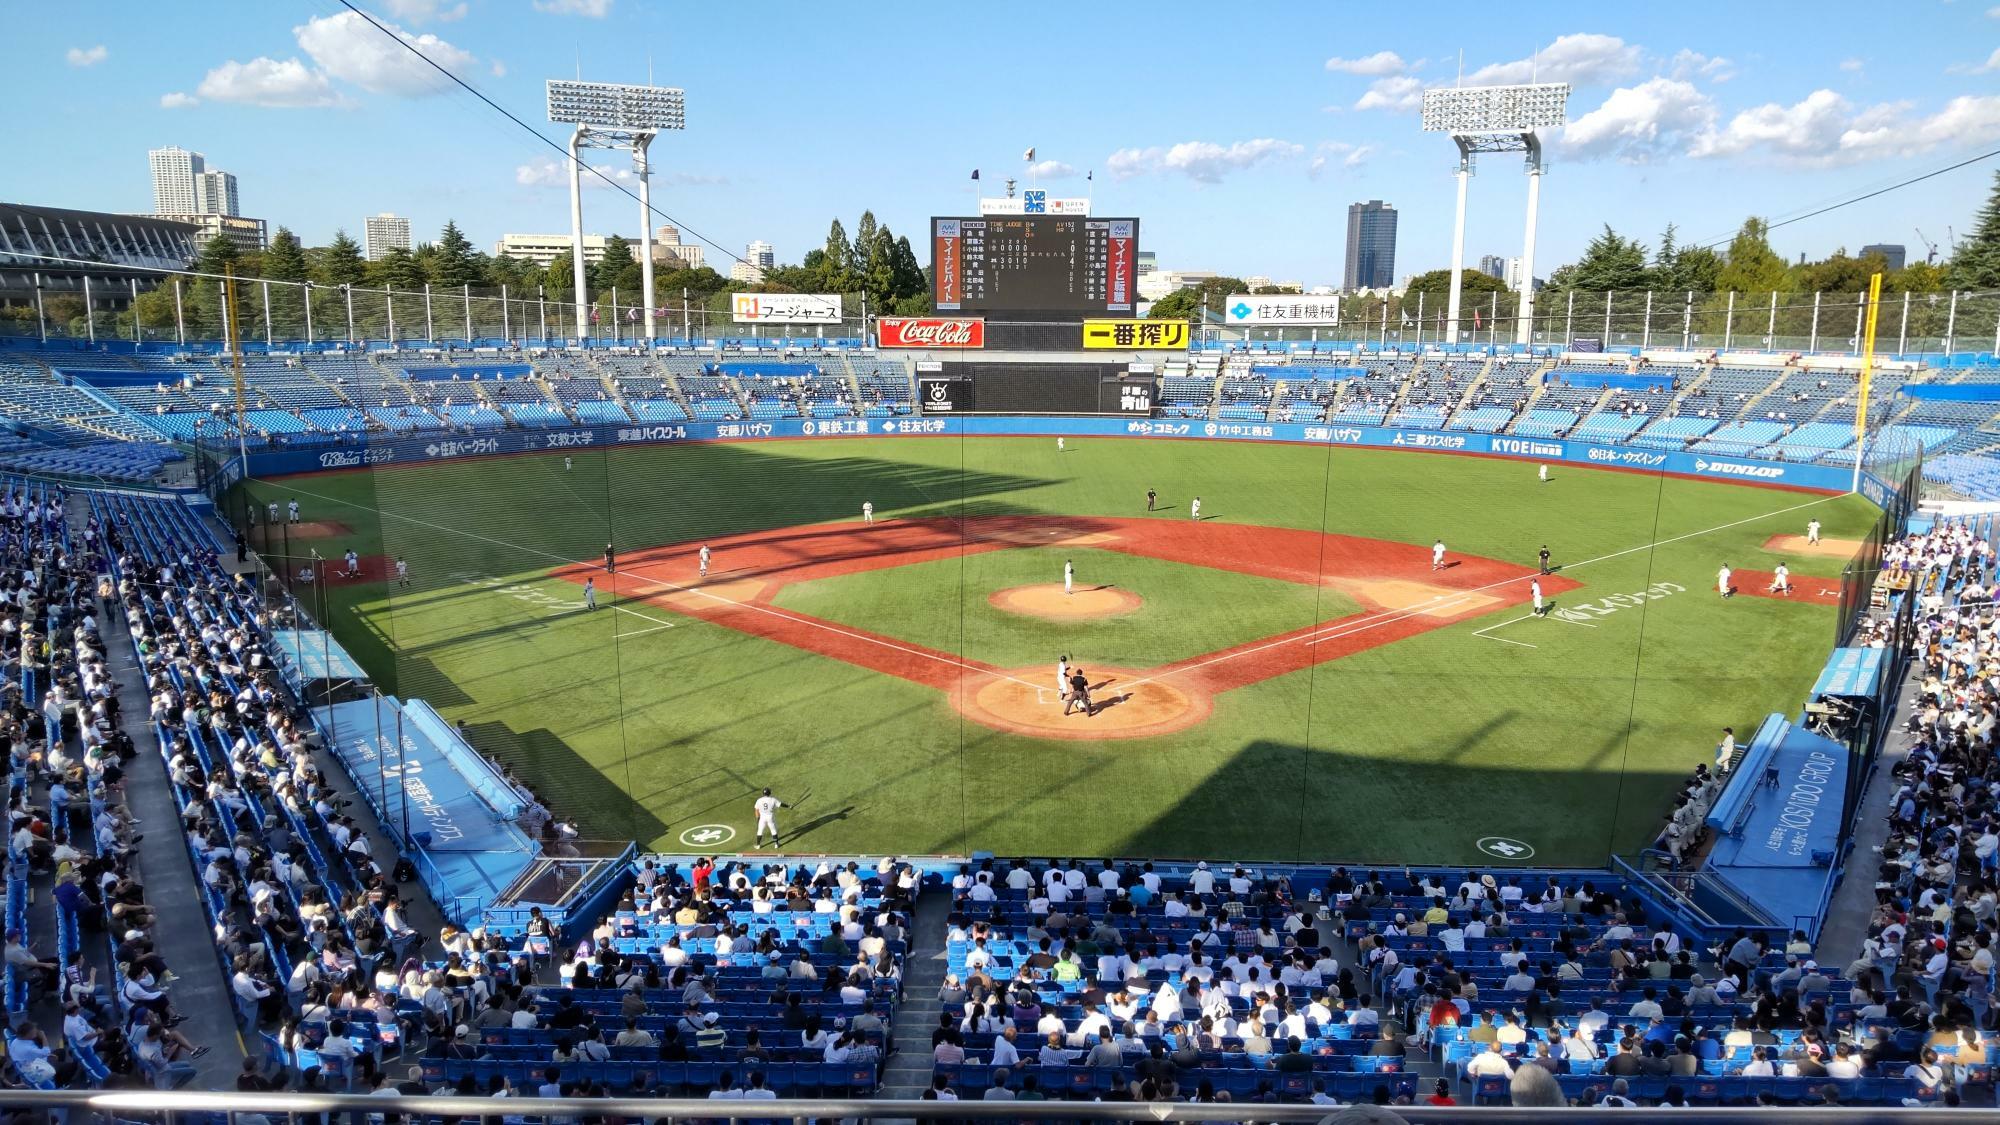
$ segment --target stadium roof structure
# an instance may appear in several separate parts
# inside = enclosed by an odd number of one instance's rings
[[[150,216],[87,211],[0,202],[0,267],[29,268],[52,273],[70,272],[78,267],[66,265],[60,258],[152,269],[178,269],[189,265],[199,254],[197,225]]]

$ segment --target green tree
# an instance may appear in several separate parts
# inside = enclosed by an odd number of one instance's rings
[[[456,226],[454,221],[448,220],[435,244],[433,260],[428,265],[430,281],[436,286],[456,288],[481,281],[483,272],[483,257]]]
[[[1199,322],[1209,313],[1220,313],[1222,304],[1230,294],[1248,291],[1246,284],[1240,278],[1228,277],[1209,278],[1195,286],[1185,286],[1154,302],[1148,314],[1148,319],[1184,319]]]
[[[898,301],[914,297],[921,298],[925,305],[925,311],[929,311],[930,289],[924,268],[919,265],[908,238],[899,236],[895,240],[892,270],[892,292]]]
[[[614,234],[606,239],[603,257],[590,270],[592,288],[599,292],[607,292],[614,287],[620,289],[620,304],[630,304],[640,290],[638,265],[630,243],[620,235]]]
[[[542,272],[539,280],[548,298],[569,300],[574,298],[573,254],[567,249],[555,256]],[[588,270],[586,270],[586,284],[588,284]]]
[[[843,225],[837,217],[831,221],[824,248],[824,268],[833,276],[846,275],[853,267],[854,248],[849,242]]]
[[[392,247],[379,259],[369,264],[369,282],[371,286],[406,292],[423,290],[427,280],[424,268],[412,252],[401,247]]]
[[[332,286],[361,283],[366,273],[366,265],[360,246],[343,230],[337,230],[332,242],[312,255],[312,280],[319,285]]]
[[[1653,277],[1645,247],[1636,240],[1621,236],[1607,224],[1599,235],[1593,238],[1578,261],[1555,271],[1548,279],[1551,290],[1624,291],[1644,290],[1652,286]],[[1482,276],[1467,270],[1466,277]]]
[[[216,235],[204,244],[197,259],[195,268],[200,272],[219,275],[224,273],[226,267],[242,276],[243,270],[235,269],[242,257],[240,249],[232,240],[222,235]]]
[[[1449,302],[1450,272],[1447,268],[1428,272],[1412,278],[1403,291],[1403,304],[1414,310],[1417,294],[1424,294],[1426,311],[1447,308]],[[1461,289],[1461,307],[1470,310],[1475,295],[1512,293],[1503,281],[1481,271],[1467,270],[1462,272]]]
[[[1785,287],[1788,271],[1784,262],[1768,244],[1768,224],[1762,218],[1752,217],[1746,220],[1732,241],[1725,257],[1725,264],[1716,277],[1716,289],[1742,293],[1775,292]]]
[[[263,256],[262,265],[262,275],[275,280],[292,281],[303,281],[309,276],[306,255],[296,235],[281,225],[273,236]]]
[[[2000,172],[1996,172],[1992,192],[1978,214],[1971,234],[1951,249],[1951,257],[1946,269],[1946,286],[1953,290],[1987,290],[2000,289]]]

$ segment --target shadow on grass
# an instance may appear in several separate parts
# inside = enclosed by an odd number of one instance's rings
[[[517,732],[502,722],[468,724],[465,733],[470,742],[483,753],[512,768],[516,776],[525,779],[557,816],[575,816],[586,838],[652,842],[666,833],[668,827],[630,795],[620,781],[580,756],[564,740],[546,728]]]

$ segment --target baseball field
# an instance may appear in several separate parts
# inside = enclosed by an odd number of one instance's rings
[[[655,446],[366,469],[249,483],[256,503],[299,501],[305,523],[252,537],[270,555],[364,556],[361,578],[330,576],[322,592],[334,633],[388,692],[426,699],[595,836],[683,852],[749,847],[754,793],[767,785],[782,799],[786,850],[1193,856],[1263,859],[1596,864],[1653,838],[1676,786],[1729,724],[1745,735],[1770,710],[1795,711],[1831,645],[1834,579],[1876,512],[1857,498],[1558,465],[1543,484],[1532,462],[1406,451],[1141,439],[901,437]],[[1086,676],[1091,705],[1060,697],[1055,665],[1063,656]],[[1544,544],[1554,563],[1536,616],[1530,586]],[[1767,596],[1778,563],[1790,567],[1794,596]],[[1816,517],[1827,541],[1814,550],[1797,538]],[[1735,568],[1736,597],[1716,590],[1722,564]],[[617,546],[617,574],[602,570],[606,543]],[[408,562],[408,586],[392,581],[395,558]]]

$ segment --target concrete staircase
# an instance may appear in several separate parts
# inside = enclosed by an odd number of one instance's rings
[[[904,967],[903,1001],[898,1007],[888,1039],[888,1053],[878,1097],[916,1099],[930,1083],[932,1075],[931,1033],[937,1026],[942,1007],[936,998],[947,971],[946,940],[950,897],[948,891],[932,890],[920,895],[911,922],[908,958]]]

